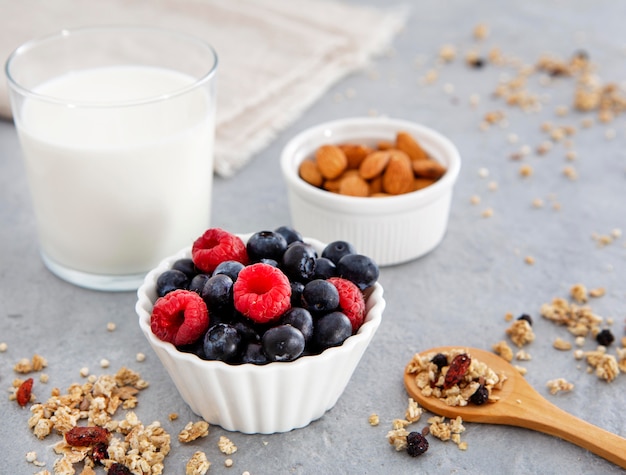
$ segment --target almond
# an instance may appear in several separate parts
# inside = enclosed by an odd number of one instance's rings
[[[445,174],[446,168],[442,165],[434,160],[428,159],[426,160],[412,160],[412,167],[414,174],[418,177],[436,179],[438,179]]]
[[[364,179],[357,175],[348,175],[342,179],[340,184],[339,193],[345,195],[363,197],[367,197],[370,192],[368,183]]]
[[[341,183],[344,178],[351,176],[358,176],[358,170],[346,170],[345,172],[335,179],[331,180],[325,180],[325,181],[322,187],[328,191],[339,193],[340,191]]]
[[[314,160],[309,159],[302,161],[299,167],[299,174],[302,179],[313,186],[320,187],[323,182],[323,177],[316,164]]]
[[[359,168],[359,172],[361,177],[367,180],[372,179],[382,174],[390,159],[391,155],[390,151],[377,151],[370,154],[364,159]]]
[[[415,178],[414,182],[413,183],[413,191],[416,191],[427,187],[433,184],[436,180],[427,178]]]
[[[323,184],[322,188],[330,192],[334,192],[338,193],[339,191],[340,185],[342,178],[342,177],[332,180],[325,180]]]
[[[396,148],[403,151],[413,160],[423,160],[428,159],[428,155],[413,137],[413,136],[406,132],[401,131],[397,133],[396,140]]]
[[[395,143],[392,141],[385,140],[381,140],[377,142],[377,149],[380,150],[388,150],[394,148],[395,148]]]
[[[347,166],[347,158],[345,154],[338,146],[332,145],[323,145],[317,149],[315,156],[316,162],[319,169],[324,178],[328,179],[332,179],[336,178],[346,170]]]
[[[394,195],[406,193],[413,191],[413,186],[414,176],[409,157],[405,153],[395,149],[391,154],[388,164],[383,175],[383,190],[388,193]]]
[[[365,145],[359,144],[342,144],[338,146],[345,154],[348,162],[347,169],[358,169],[365,157],[374,151],[373,149]]]
[[[382,177],[383,176],[379,176],[369,181],[370,191],[370,195],[373,196],[375,195],[383,192]]]

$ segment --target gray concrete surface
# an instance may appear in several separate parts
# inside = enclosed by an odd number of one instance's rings
[[[567,297],[572,284],[606,288],[606,295],[589,302],[595,313],[610,320],[618,341],[623,337],[626,312],[626,236],[601,247],[594,237],[620,229],[626,233],[626,122],[622,115],[610,123],[582,128],[582,119],[596,115],[573,112],[559,117],[555,112],[559,105],[571,105],[575,81],[562,77],[547,81],[534,74],[527,87],[544,102],[541,111],[527,114],[491,96],[499,80],[515,76],[513,68],[488,64],[480,69],[467,68],[462,57],[473,47],[482,55],[493,46],[531,66],[544,52],[568,59],[579,48],[588,52],[602,81],[622,83],[626,80],[625,4],[612,1],[501,2],[486,0],[475,2],[412,2],[408,26],[396,39],[393,50],[373,63],[370,69],[341,80],[234,178],[215,181],[212,224],[237,232],[247,232],[289,224],[290,218],[278,166],[280,151],[288,139],[304,128],[329,119],[378,113],[422,122],[448,135],[461,150],[463,166],[454,197],[447,236],[434,252],[414,262],[382,270],[380,278],[388,302],[383,323],[336,407],[306,428],[275,435],[243,435],[212,426],[209,437],[184,446],[175,441],[164,472],[179,475],[192,452],[203,449],[213,463],[209,473],[292,474],[388,474],[423,473],[452,474],[618,474],[623,470],[586,451],[554,437],[515,428],[467,423],[462,438],[468,445],[467,451],[432,438],[428,453],[416,459],[394,451],[385,438],[393,419],[403,417],[407,399],[402,383],[402,370],[414,352],[445,344],[471,345],[487,349],[505,337],[505,313],[533,315],[536,340],[526,348],[533,360],[519,364],[528,369],[526,380],[557,406],[614,433],[626,436],[625,374],[610,383],[601,381],[570,353],[552,349],[554,338],[572,339],[566,331],[539,317],[540,306],[556,297]],[[38,255],[33,216],[15,130],[10,123],[0,123],[0,342],[7,342],[8,350],[0,355],[0,461],[0,474],[30,474],[38,470],[24,459],[32,449],[51,471],[56,456],[50,447],[59,437],[38,441],[27,428],[28,411],[7,400],[15,362],[36,352],[48,358],[48,384],[36,383],[35,394],[44,400],[54,386],[63,389],[79,378],[79,369],[85,366],[100,374],[99,361],[107,357],[113,370],[125,364],[141,373],[151,386],[141,394],[136,412],[145,423],[160,420],[173,436],[194,416],[185,405],[137,327],[133,293],[102,293],[75,288],[47,272]],[[571,139],[577,158],[568,162],[563,142],[542,156],[534,150],[546,137],[539,126],[546,121],[577,128]],[[426,86],[420,80],[436,66],[439,47],[445,43],[456,44],[460,58],[440,68],[438,80]],[[233,467],[225,469],[216,441],[225,434],[238,446]],[[545,382],[561,376],[576,384],[573,392],[549,395]],[[507,122],[483,131],[478,127],[486,112],[503,110]],[[480,43],[472,39],[472,28],[480,22],[489,26],[491,35]],[[509,157],[526,144],[532,151],[519,162]],[[578,171],[578,180],[569,180],[562,172],[567,165]],[[533,175],[523,179],[518,171],[523,163],[532,166]],[[367,419],[372,412],[380,414],[380,426],[370,427]],[[144,363],[134,362],[138,350],[148,355]],[[107,321],[118,325],[115,332],[106,331]],[[168,422],[168,413],[178,412],[179,420]],[[387,5],[400,3],[369,0],[370,4]],[[478,105],[471,107],[471,95],[480,96]],[[542,199],[544,207],[534,208],[533,200]],[[478,205],[470,203],[474,194],[482,199]],[[491,218],[481,216],[486,209],[494,210]],[[427,414],[415,427],[426,426]],[[588,339],[585,350],[595,347]]]

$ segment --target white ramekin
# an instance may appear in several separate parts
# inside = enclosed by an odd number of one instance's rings
[[[141,329],[170,376],[183,399],[193,411],[211,424],[216,424],[227,430],[249,433],[277,433],[303,427],[322,416],[333,407],[343,392],[359,362],[380,324],[385,304],[382,285],[376,283],[366,301],[367,314],[363,324],[356,334],[348,338],[341,346],[328,349],[318,355],[301,357],[293,362],[277,362],[259,366],[251,364],[232,365],[219,361],[206,361],[193,354],[178,351],[172,344],[158,339],[150,330],[150,316],[156,297],[156,281],[159,275],[170,268],[177,259],[190,257],[191,246],[163,260],[157,267],[148,273],[143,284],[138,290],[137,312]],[[324,245],[315,239],[304,239],[321,252]],[[239,236],[246,241],[249,235]]]
[[[443,239],[447,226],[453,189],[460,170],[461,162],[458,150],[450,140],[434,130],[410,121],[382,117],[378,118],[349,118],[324,123],[305,130],[290,140],[283,149],[281,157],[281,170],[287,186],[292,225],[303,234],[327,242],[342,240],[351,242],[359,253],[371,257],[381,266],[398,264],[420,257],[434,249]],[[394,140],[398,131],[405,131],[413,135],[432,158],[444,165],[448,169],[443,177],[433,184],[415,192],[389,197],[351,197],[328,192],[307,183],[298,176],[298,166],[305,158],[312,157],[316,149],[323,144],[358,143],[374,145],[381,140]]]

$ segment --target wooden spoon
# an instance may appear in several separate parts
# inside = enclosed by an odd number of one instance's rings
[[[461,416],[464,421],[508,425],[526,428],[555,436],[577,445],[621,467],[626,469],[626,439],[597,427],[564,411],[548,401],[539,394],[512,365],[499,356],[489,351],[459,346],[433,348],[420,354],[447,352],[457,348],[465,350],[471,357],[483,362],[498,374],[504,373],[508,379],[504,383],[501,390],[493,390],[492,395],[500,397],[499,401],[494,403],[486,403],[482,405],[448,406],[441,400],[435,397],[424,396],[416,384],[414,374],[409,374],[405,368],[404,380],[405,386],[410,396],[423,407],[435,414],[450,418]]]

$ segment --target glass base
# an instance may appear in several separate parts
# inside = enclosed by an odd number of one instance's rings
[[[42,251],[41,256],[45,265],[53,274],[66,281],[77,286],[93,290],[114,292],[131,291],[137,290],[144,280],[146,273],[122,275],[102,275],[87,273],[67,268],[50,259]]]

